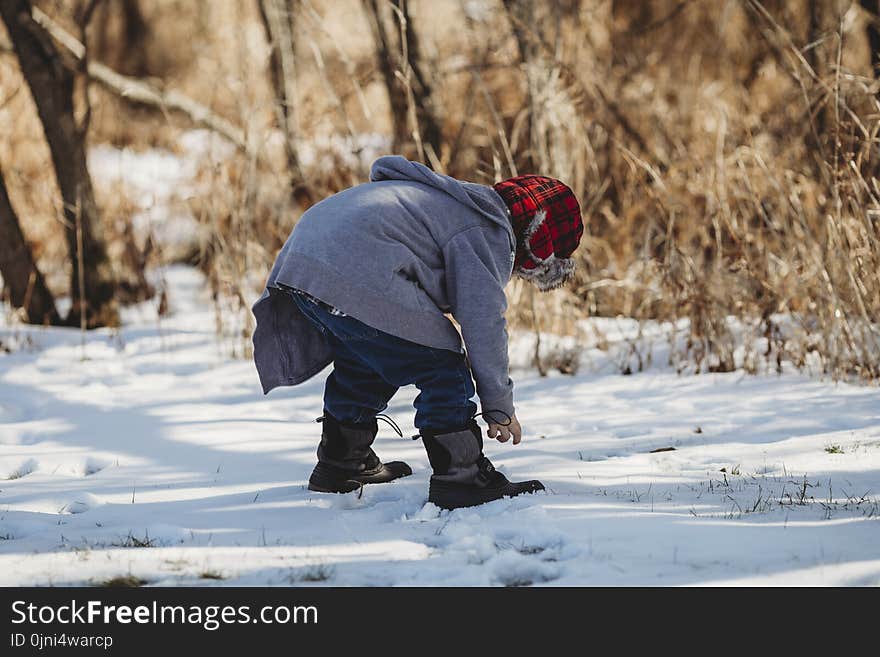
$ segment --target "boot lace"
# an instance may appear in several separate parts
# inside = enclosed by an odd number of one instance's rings
[[[396,432],[399,437],[403,438],[403,432],[394,420],[389,416],[385,414],[381,413],[376,415],[376,420],[381,420],[387,424]]]
[[[475,414],[471,416],[470,421],[475,421],[478,417],[482,416],[484,419],[493,424],[498,424],[502,426],[509,426],[512,422],[512,417],[504,411],[499,409],[489,409]],[[505,416],[506,420],[505,422],[495,422],[491,414],[497,414],[495,413]],[[411,437],[412,440],[418,440],[424,437],[419,432]]]
[[[497,409],[489,409],[475,414],[471,416],[470,421],[474,421],[481,416],[490,423],[508,427],[512,422],[512,417],[504,411]],[[380,413],[375,416],[377,420],[381,420],[393,429],[402,439],[404,435],[398,424],[388,414]],[[502,422],[497,422],[493,419],[492,414],[500,414],[506,417],[506,421]],[[325,416],[323,415],[315,419],[315,422],[320,423],[325,422]],[[412,440],[418,440],[423,437],[419,432],[411,437]]]
[[[399,437],[403,438],[403,432],[394,420],[388,415],[383,413],[376,414],[376,420],[381,420],[387,424],[396,432]],[[315,423],[323,423],[326,419],[324,415],[315,418]]]
[[[490,409],[473,415],[471,419],[474,420],[481,415],[487,421],[492,424],[498,424],[502,426],[509,426],[512,422],[512,417],[504,411],[497,409]],[[506,417],[506,422],[495,422],[491,415],[496,413],[498,413]]]

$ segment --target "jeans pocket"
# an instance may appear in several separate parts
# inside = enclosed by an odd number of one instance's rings
[[[321,309],[315,304],[299,292],[291,288],[285,287],[280,288],[288,294],[303,316],[323,334],[327,334],[327,328],[321,320],[319,313]]]

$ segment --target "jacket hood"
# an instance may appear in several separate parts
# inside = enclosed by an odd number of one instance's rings
[[[476,211],[491,221],[505,228],[509,233],[512,243],[516,243],[506,203],[492,187],[458,180],[449,176],[436,173],[426,166],[397,155],[389,155],[378,158],[372,165],[370,173],[370,182],[396,180],[416,182],[428,185],[451,196],[464,205]]]

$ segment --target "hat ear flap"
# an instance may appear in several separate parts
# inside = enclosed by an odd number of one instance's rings
[[[576,266],[574,261],[570,258],[557,258],[554,254],[535,267],[528,269],[521,267],[515,271],[516,275],[532,283],[541,291],[548,291],[560,287],[569,281],[574,274]]]
[[[546,220],[547,214],[545,210],[539,210],[535,214],[523,235],[523,247],[529,259],[533,261],[535,264],[539,264],[548,258],[553,255],[553,247],[552,236]]]

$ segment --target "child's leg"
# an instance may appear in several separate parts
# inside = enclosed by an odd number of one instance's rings
[[[330,409],[339,407],[337,399],[348,399],[341,407],[353,409],[353,404],[380,411],[398,388],[414,384],[420,391],[413,404],[416,409],[415,425],[421,431],[429,429],[437,430],[465,427],[477,411],[477,406],[471,399],[474,395],[474,383],[464,355],[447,349],[434,349],[383,333],[379,334],[367,343],[344,343],[343,348],[347,356],[334,362],[337,368],[326,384],[333,404]],[[374,372],[385,385],[371,384],[370,371]],[[361,390],[356,391],[359,381],[364,381]],[[329,401],[325,395],[325,406]]]
[[[422,346],[384,334],[380,334],[366,343],[357,342],[345,345],[364,363],[394,385],[414,384],[421,390],[415,401],[416,421],[433,470],[428,500],[441,507],[449,509],[471,506],[502,498],[544,490],[543,484],[536,480],[511,482],[502,474],[497,472],[483,453],[482,431],[473,417],[477,407],[473,401],[474,387],[465,357],[459,353]]]
[[[309,489],[324,492],[347,492],[366,483],[383,483],[412,474],[411,468],[404,462],[382,463],[371,447],[378,432],[376,414],[384,409],[397,389],[364,363],[351,347],[354,343],[367,341],[379,332],[353,318],[336,315],[310,300],[294,293],[293,298],[302,312],[324,334],[332,349],[334,358],[334,368],[325,385],[322,437],[317,452],[318,462],[309,479]]]
[[[387,407],[388,402],[398,390],[397,386],[391,385],[381,378],[375,371],[368,367],[341,344],[334,346],[334,369],[326,380],[324,394],[324,410],[340,422],[357,424],[371,421]]]
[[[327,337],[334,352],[334,368],[325,385],[325,410],[338,420],[345,422],[362,422],[374,419],[376,414],[382,411],[399,387],[414,384],[421,390],[414,403],[417,411],[414,425],[420,430],[460,428],[466,426],[478,408],[471,399],[476,392],[465,356],[459,352],[428,347],[393,336],[366,325],[352,317],[336,315],[299,295],[293,295],[298,307]]]
[[[334,368],[325,385],[324,406],[326,411],[342,422],[361,422],[370,420],[387,407],[387,403],[400,387],[413,384],[421,391],[414,401],[416,410],[415,425],[419,430],[465,427],[478,408],[471,399],[475,393],[473,381],[464,355],[452,351],[430,348],[378,332],[370,340],[350,341],[332,340],[334,355]]]
[[[337,315],[301,297],[295,297],[300,308],[328,338],[334,351],[334,370],[328,379],[325,390],[325,414],[337,418],[324,427],[318,465],[310,478],[310,489],[331,492],[347,492],[362,483],[379,483],[411,474],[409,466],[399,463],[381,465],[369,446],[376,435],[375,414],[383,409],[398,387],[414,384],[421,390],[414,403],[417,411],[415,423],[421,433],[433,471],[428,500],[446,509],[470,506],[506,497],[544,490],[540,481],[511,482],[495,470],[484,455],[481,431],[473,417],[477,407],[472,400],[475,390],[466,359],[461,353],[424,346],[381,332],[350,317]],[[377,462],[378,474],[359,475],[350,469],[356,462],[362,470]],[[328,464],[344,468],[341,476]],[[370,423],[354,424],[369,417]],[[331,454],[338,446],[339,455]]]
[[[358,350],[354,344],[368,342],[380,332],[350,317],[335,315],[300,295],[293,293],[292,297],[303,314],[325,335],[333,351],[334,367],[325,384],[324,401],[324,411],[341,423],[360,424],[374,420],[376,415],[387,407],[387,403],[399,388],[387,382],[358,356]]]
[[[412,381],[420,391],[413,403],[416,409],[415,426],[421,431],[432,430],[437,431],[464,427],[471,421],[478,408],[472,399],[476,391],[465,355],[448,350],[430,349],[430,361],[417,371]]]
[[[340,339],[341,331],[331,340],[334,352],[334,369],[325,386],[325,410],[339,419],[360,418],[373,419],[377,413],[385,409],[389,400],[400,387],[413,384],[421,391],[414,401],[416,410],[415,425],[419,430],[459,428],[466,426],[478,408],[471,399],[476,393],[465,355],[453,351],[426,347],[370,328],[374,333],[367,338],[350,340]]]

